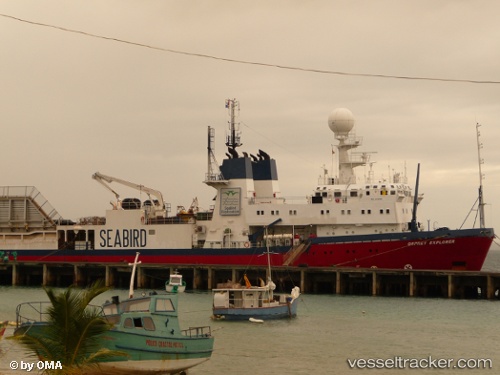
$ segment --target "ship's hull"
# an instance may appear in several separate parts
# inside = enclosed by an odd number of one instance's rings
[[[349,267],[402,269],[407,268],[418,269],[449,270],[453,269],[477,271],[481,269],[494,237],[493,229],[484,228],[480,229],[446,230],[349,236],[321,237],[309,239],[311,245],[289,265],[307,267]],[[267,258],[261,255],[268,251],[262,247],[250,247],[248,248],[202,249],[149,249],[139,248],[115,250],[16,250],[16,261],[21,262],[62,263],[125,263],[132,262],[137,251],[141,251],[141,260],[143,264],[203,265],[267,266]],[[291,247],[279,246],[272,248],[271,262],[273,266],[283,265],[286,254]],[[15,260],[12,255],[8,261]]]

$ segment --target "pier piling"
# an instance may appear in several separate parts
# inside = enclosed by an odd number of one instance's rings
[[[456,299],[478,299],[498,300],[500,288],[500,272],[409,270],[342,268],[277,267],[273,271],[273,279],[279,291],[286,291],[298,285],[303,293],[380,296],[419,297],[436,297]],[[0,264],[0,285],[45,286],[66,287],[70,285],[86,286],[98,279],[104,279],[107,286],[120,288],[128,286],[131,270],[122,263],[101,265],[95,264],[66,264],[18,262]],[[217,284],[231,282],[244,284],[243,277],[245,273],[253,285],[259,285],[260,279],[266,280],[266,267],[216,266],[188,265],[162,265],[141,263],[137,269],[137,288],[163,289],[170,274],[177,271],[182,274],[188,289],[201,290],[210,290],[217,287]]]

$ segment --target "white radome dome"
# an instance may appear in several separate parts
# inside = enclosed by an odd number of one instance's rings
[[[337,108],[332,111],[328,118],[328,125],[331,130],[337,135],[347,135],[351,131],[354,126],[355,121],[353,115],[351,111],[345,108]]]

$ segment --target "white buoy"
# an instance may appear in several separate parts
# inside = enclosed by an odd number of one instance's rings
[[[249,318],[249,321],[255,323],[264,323],[264,320],[252,318]]]

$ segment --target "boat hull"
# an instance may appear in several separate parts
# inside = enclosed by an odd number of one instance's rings
[[[461,270],[480,271],[494,237],[493,229],[483,228],[481,229],[448,230],[361,235],[311,238],[309,247],[289,266],[318,267],[348,267],[405,269],[403,268],[438,270]],[[140,248],[116,250],[16,250],[18,262],[56,263],[97,263],[102,264],[121,263],[126,264],[133,261],[137,251],[141,252],[142,264],[211,265],[246,266],[267,266],[267,259],[263,255],[267,250],[263,247],[250,247],[248,248],[201,249],[144,249]],[[284,246],[272,247],[271,264],[278,267],[283,264],[290,247]]]
[[[110,330],[102,339],[103,346],[111,350],[123,351],[127,353],[128,357],[123,361],[121,357],[114,361],[100,363],[100,368],[107,371],[111,371],[126,374],[145,374],[174,373],[191,368],[210,359],[212,353],[214,340],[213,337],[188,338],[149,336],[137,334],[133,335],[128,332],[125,333],[120,331]]]
[[[178,373],[182,371],[198,365],[208,360],[210,358],[195,358],[193,359],[168,360],[150,361],[128,361],[101,363],[99,366],[100,374],[104,373],[112,375],[119,375],[136,374],[145,375]]]
[[[295,299],[288,304],[282,304],[278,306],[270,307],[246,308],[213,308],[213,317],[216,319],[231,321],[244,321],[252,319],[269,320],[289,318],[294,318],[297,314],[298,299]]]
[[[179,285],[171,285],[167,284],[165,288],[167,293],[181,293],[185,292],[186,285],[177,286]]]

